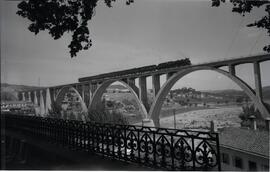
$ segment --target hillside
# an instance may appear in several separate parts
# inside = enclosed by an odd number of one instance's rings
[[[219,95],[234,96],[243,96],[247,95],[243,92],[245,91],[240,90],[230,89],[227,89],[223,90],[208,90],[200,91],[206,93],[211,93]],[[270,86],[266,86],[262,88],[263,95],[264,99],[270,99]]]
[[[1,100],[5,100],[10,101],[18,100],[17,93],[19,91],[27,91],[32,89],[43,88],[41,87],[33,86],[17,85],[13,84],[1,83]]]
[[[43,87],[31,86],[21,85],[9,84],[5,83],[1,83],[1,91],[28,91],[28,90],[41,88]]]
[[[111,85],[110,84],[109,89],[117,89],[121,90],[126,89],[126,87],[122,85]]]
[[[227,96],[232,95],[245,95],[245,93],[241,90],[227,89],[223,90],[205,90],[200,92],[209,93],[221,95],[229,95]]]

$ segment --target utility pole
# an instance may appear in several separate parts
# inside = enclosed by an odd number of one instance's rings
[[[173,109],[174,122],[174,129],[176,129],[176,122],[175,109]]]

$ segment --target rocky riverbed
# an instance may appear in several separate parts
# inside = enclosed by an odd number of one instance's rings
[[[213,120],[217,128],[230,127],[240,127],[240,123],[241,121],[238,116],[242,111],[241,107],[234,106],[236,107],[222,107],[211,109],[198,110],[186,112],[187,113],[176,114],[176,128],[181,129],[208,129],[210,126],[210,121],[212,121]],[[165,117],[160,120],[161,127],[170,128],[174,128],[174,118],[175,117],[171,116],[169,117]]]

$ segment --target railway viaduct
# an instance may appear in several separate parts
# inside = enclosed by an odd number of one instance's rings
[[[261,113],[264,118],[270,118],[270,112],[265,105],[262,98],[262,92],[261,75],[260,64],[266,61],[270,61],[270,54],[264,54],[260,55],[246,57],[236,58],[225,60],[200,64],[175,67],[161,68],[163,69],[145,71],[141,72],[137,71],[129,73],[107,77],[103,77],[92,79],[94,77],[89,77],[79,78],[77,83],[55,86],[34,90],[19,92],[19,99],[25,101],[30,101],[40,107],[40,115],[45,117],[51,107],[52,102],[60,102],[67,91],[71,90],[78,95],[79,99],[78,100],[82,106],[82,112],[87,113],[89,109],[95,109],[100,105],[103,94],[111,84],[117,81],[125,85],[133,94],[139,106],[144,118],[152,119],[156,127],[160,127],[159,116],[163,102],[173,85],[184,76],[196,71],[205,70],[209,70],[217,72],[227,77],[237,84],[249,97],[256,107]],[[255,88],[254,90],[245,82],[237,76],[235,67],[247,63],[253,64]],[[154,96],[154,100],[151,106],[148,104],[147,93],[147,85],[146,78],[151,76]],[[166,81],[162,86],[160,83],[160,75],[166,75]],[[138,78],[139,82],[137,87],[134,80]],[[228,70],[224,69],[225,66]]]

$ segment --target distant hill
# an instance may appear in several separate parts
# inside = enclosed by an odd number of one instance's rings
[[[16,100],[17,99],[17,95],[16,92],[21,91],[29,91],[27,90],[42,88],[42,87],[33,86],[19,85],[3,83],[1,83],[1,100],[8,99],[12,100]],[[220,95],[227,96],[233,96],[231,97],[240,96],[245,96],[245,93],[241,90],[229,89],[227,89],[223,90],[204,90],[200,92]],[[263,87],[263,93],[264,99],[270,99],[270,86],[267,86]],[[112,89],[126,89],[126,87],[122,85],[116,84],[118,85],[110,85],[109,88]]]
[[[31,86],[21,85],[9,84],[5,83],[1,83],[1,91],[27,91],[33,89],[43,88],[44,87]]]
[[[118,89],[123,90],[121,89],[126,89],[126,87],[122,85],[111,85],[110,84],[109,89]]]
[[[227,89],[223,90],[210,90],[202,91],[200,92],[209,93],[227,96],[233,95],[236,96],[244,96],[245,94],[242,90]]]
[[[226,89],[224,90],[205,90],[200,92],[202,92],[215,94],[227,96],[244,96],[246,95],[244,91],[240,90],[230,89]],[[266,86],[262,88],[263,95],[264,99],[270,99],[270,86]]]
[[[10,101],[18,100],[17,92],[20,91],[29,91],[27,90],[42,88],[42,87],[33,86],[17,85],[13,84],[1,83],[1,100],[5,100]]]
[[[1,100],[6,100],[11,101],[16,100],[18,99],[17,92],[20,91],[26,91],[34,89],[43,88],[41,87],[33,86],[19,85],[3,83],[1,83]],[[126,89],[126,87],[122,85],[110,85],[109,88],[112,89],[118,89],[123,90],[121,89]]]

